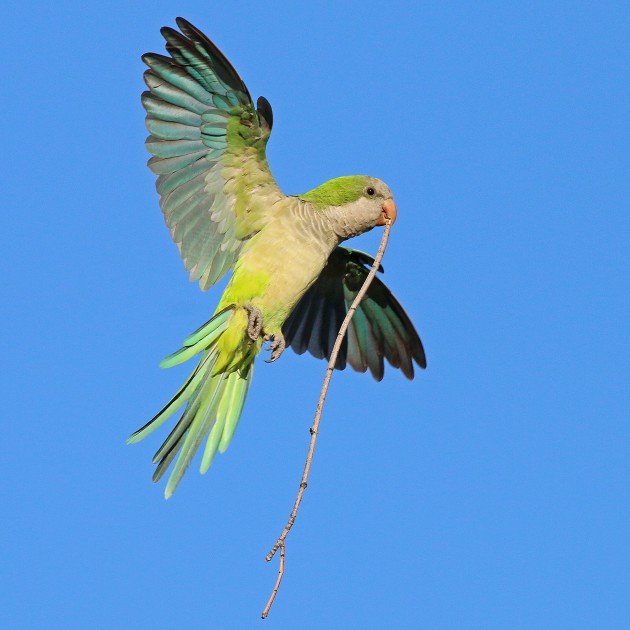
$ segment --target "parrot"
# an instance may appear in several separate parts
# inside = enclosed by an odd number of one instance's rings
[[[232,271],[212,318],[183,340],[181,348],[161,361],[160,367],[168,368],[198,357],[197,365],[169,402],[148,422],[126,440],[137,444],[182,408],[181,416],[154,456],[153,482],[159,481],[175,460],[163,493],[167,499],[172,496],[197,451],[204,444],[199,472],[206,474],[217,453],[225,453],[235,433],[253,377],[254,361],[268,341],[271,362],[275,362],[286,348],[329,360],[338,329],[374,261],[368,254],[339,245],[346,240],[397,219],[397,209],[390,188],[380,179],[359,175],[337,177],[301,195],[284,195],[272,175],[265,154],[274,120],[270,103],[261,95],[254,104],[247,87],[230,62],[209,38],[184,18],[176,18],[177,28],[161,28],[168,55],[144,54],[146,90],[140,98],[146,114],[148,166],[155,175],[161,210],[190,277],[204,292]],[[334,368],[342,370],[348,365],[360,373],[368,370],[378,382],[384,377],[384,360],[413,380],[414,364],[425,369],[427,360],[419,335],[403,307],[380,279],[376,278],[352,318]]]

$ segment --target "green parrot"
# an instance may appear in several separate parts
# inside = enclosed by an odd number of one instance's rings
[[[396,219],[396,207],[390,190],[384,182],[364,175],[335,178],[300,196],[285,196],[270,173],[265,151],[273,123],[272,106],[261,96],[254,107],[249,91],[229,61],[204,34],[183,18],[176,19],[179,31],[166,27],[161,30],[170,57],[152,53],[142,56],[148,68],[143,77],[149,89],[142,94],[148,132],[149,168],[156,174],[161,210],[191,278],[205,291],[232,269],[231,277],[211,319],[184,340],[182,348],[162,361],[161,368],[178,365],[200,354],[199,363],[167,405],[152,419],[128,438],[130,444],[144,439],[183,406],[184,412],[152,460],[157,466],[152,479],[157,482],[176,459],[165,490],[166,499],[172,495],[195,454],[205,439],[200,471],[206,473],[217,452],[225,452],[236,430],[253,374],[254,362],[265,340],[270,342],[270,362],[276,361],[288,345],[300,355],[307,350],[317,358],[329,358],[339,326],[374,261],[364,253],[338,246],[345,240]],[[383,378],[384,358],[411,380],[414,375],[413,363],[426,368],[425,354],[418,334],[401,305],[381,281],[375,279],[351,322],[335,367],[343,370],[347,364],[361,373],[368,369],[378,381]]]

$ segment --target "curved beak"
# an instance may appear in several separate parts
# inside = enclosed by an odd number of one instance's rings
[[[389,198],[383,203],[382,207],[382,211],[380,216],[376,223],[377,226],[385,226],[387,218],[391,220],[392,225],[395,223],[397,215],[397,211],[395,203],[393,199]]]

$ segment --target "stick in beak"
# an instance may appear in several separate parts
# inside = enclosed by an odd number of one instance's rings
[[[385,225],[387,219],[391,220],[392,225],[395,223],[397,215],[397,211],[395,203],[393,199],[389,198],[383,203],[381,215],[377,221],[376,225],[381,226]]]

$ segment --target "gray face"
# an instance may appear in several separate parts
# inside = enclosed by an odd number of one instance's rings
[[[363,194],[359,199],[331,212],[327,213],[332,222],[336,234],[342,239],[350,238],[368,231],[378,225],[382,225],[383,206],[386,201],[394,199],[390,190],[384,182],[375,178],[369,178],[363,190]]]
[[[382,181],[378,179],[374,178],[370,178],[367,186],[365,187],[364,194],[365,197],[370,198],[381,201],[381,203],[385,200],[393,197],[392,193],[388,186]],[[370,196],[370,190],[367,189],[374,189],[374,194]]]

